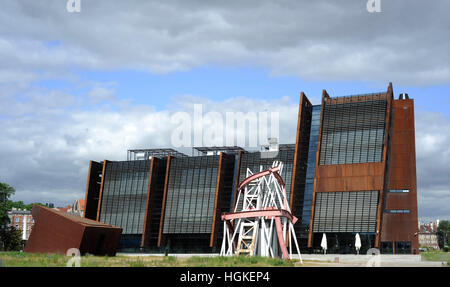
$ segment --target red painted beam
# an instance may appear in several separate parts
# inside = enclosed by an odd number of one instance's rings
[[[223,213],[221,217],[223,221],[224,220],[228,220],[244,218],[265,217],[284,217],[288,218],[294,225],[296,223],[298,219],[290,213],[288,211],[281,209],[280,210],[274,209],[269,209],[267,210],[260,210],[246,211],[231,213]]]

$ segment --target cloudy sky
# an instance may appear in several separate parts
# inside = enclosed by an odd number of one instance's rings
[[[139,1],[81,0],[81,13],[68,13],[65,0],[3,0],[0,10],[0,181],[14,186],[17,191],[14,200],[49,202],[64,206],[84,196],[89,160],[125,160],[127,149],[169,147],[176,124],[171,120],[177,112],[192,112],[193,104],[202,102],[204,113],[235,111],[249,112],[276,111],[280,116],[280,142],[290,143],[294,140],[300,90],[317,104],[323,88],[332,96],[385,91],[389,82],[393,82],[395,96],[404,91],[415,99],[419,216],[426,219],[450,218],[450,23],[447,14],[450,9],[450,1],[381,0],[381,13],[368,13],[365,0],[331,1],[264,1],[197,1],[191,0]]]

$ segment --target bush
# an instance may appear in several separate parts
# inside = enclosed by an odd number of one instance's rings
[[[5,251],[19,251],[21,250],[23,246],[22,239],[22,231],[15,228],[16,227],[10,226],[12,227],[7,228],[5,232],[5,236],[4,236],[3,240]]]

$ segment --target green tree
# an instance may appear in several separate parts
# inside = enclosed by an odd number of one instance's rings
[[[0,229],[4,224],[9,223],[9,219],[7,215],[8,205],[8,199],[11,195],[15,194],[15,189],[9,185],[5,183],[0,183],[0,200],[1,198],[0,202]],[[1,202],[4,200],[6,202]]]
[[[10,226],[11,227],[7,228],[5,234],[3,238],[3,242],[5,251],[19,251],[21,250],[23,246],[22,237],[22,231],[15,228],[16,227]]]
[[[11,197],[10,196],[15,194],[15,189],[9,185],[5,183],[0,183],[0,191],[1,193],[5,193],[7,198]]]
[[[450,222],[447,220],[443,220],[439,222],[438,231],[438,239],[439,247],[442,249],[444,249],[446,245],[448,246],[450,239]]]
[[[38,205],[45,206],[45,204],[40,203],[36,203],[24,204],[23,201],[15,201],[7,200],[6,205],[6,209],[8,210],[12,210],[13,208],[27,210],[31,210],[33,206],[34,205]]]

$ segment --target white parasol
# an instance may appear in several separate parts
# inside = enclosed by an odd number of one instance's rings
[[[321,242],[321,246],[324,250],[324,254],[326,254],[327,246],[327,241],[325,233],[323,233],[322,241]]]
[[[355,237],[355,247],[357,251],[358,256],[359,255],[359,251],[361,247],[361,240],[358,232]]]

